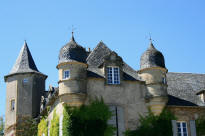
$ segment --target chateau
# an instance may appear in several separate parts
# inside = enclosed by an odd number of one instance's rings
[[[59,56],[59,60],[57,66],[59,76],[58,83],[58,87],[49,86],[49,90],[45,91],[45,83],[47,76],[39,71],[36,66],[28,47],[27,43],[25,42],[15,63],[9,74],[5,76],[5,81],[7,86],[6,91],[5,136],[16,136],[16,128],[19,122],[25,117],[31,117],[36,118],[45,112],[46,107],[51,106],[47,120],[51,120],[55,109],[60,118],[59,121],[60,129],[62,129],[63,105],[68,104],[72,106],[77,106],[88,103],[90,98],[102,97],[113,113],[112,119],[108,122],[117,128],[116,136],[122,136],[124,131],[128,129],[135,129],[139,124],[139,115],[146,115],[149,108],[156,115],[160,114],[165,107],[169,109],[174,113],[178,120],[173,120],[172,124],[174,136],[196,136],[195,120],[201,116],[205,116],[205,74],[177,73],[168,72],[165,62],[163,54],[155,48],[151,41],[147,49],[142,55],[140,61],[140,70],[134,70],[115,52],[109,49],[102,41],[92,50],[87,50],[78,44],[75,40],[73,34],[70,41],[60,49]],[[59,135],[62,136],[62,130],[59,130]]]

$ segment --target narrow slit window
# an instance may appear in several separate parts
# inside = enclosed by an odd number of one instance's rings
[[[11,111],[14,111],[15,109],[15,100],[11,100]]]

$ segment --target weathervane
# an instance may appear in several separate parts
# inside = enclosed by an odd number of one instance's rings
[[[72,36],[73,38],[74,30],[77,29],[73,27],[73,24],[72,27]]]
[[[149,33],[149,38],[151,44],[153,41],[154,41],[151,36],[151,33]]]

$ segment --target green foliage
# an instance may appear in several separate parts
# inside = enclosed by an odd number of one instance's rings
[[[140,126],[135,130],[129,130],[125,132],[125,135],[128,136],[173,136],[172,131],[172,127],[171,120],[175,120],[176,119],[174,115],[169,111],[168,110],[164,110],[160,115],[156,116],[150,111],[149,111],[148,115],[144,117],[142,116],[140,116],[139,123],[140,121]]]
[[[104,102],[101,98],[101,100],[96,99],[95,101],[91,101],[89,105],[83,105],[77,108],[78,107],[75,107],[65,106],[64,110],[63,127],[63,136],[113,136],[115,128],[107,124],[107,121],[111,118],[112,114],[109,110],[108,106],[104,104]]]
[[[63,129],[62,127],[63,131],[63,136],[71,136],[70,130],[72,122],[71,121],[71,117],[70,119],[71,115],[70,117],[71,113],[68,113],[72,110],[68,109],[70,107],[66,106],[64,111],[63,112]]]
[[[3,136],[4,130],[4,122],[3,117],[0,117],[0,136]]]
[[[22,117],[18,119],[18,124],[16,130],[16,135],[26,136],[30,135],[28,136],[36,136],[37,134],[37,129],[38,131],[37,126],[37,121],[34,119],[30,117]]]
[[[48,124],[48,123],[46,119],[44,118],[42,119],[41,119],[40,123],[38,125],[38,136],[42,136],[44,133],[45,135],[46,136],[48,135],[48,126],[47,128]]]
[[[204,136],[205,134],[205,117],[200,117],[200,118],[196,120],[196,126],[197,136]]]
[[[51,121],[50,132],[50,136],[58,136],[59,134],[59,116],[57,115],[55,110],[54,109],[53,118]]]

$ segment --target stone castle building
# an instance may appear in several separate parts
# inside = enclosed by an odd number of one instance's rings
[[[25,42],[15,63],[10,73],[4,77],[7,85],[6,104],[6,109],[5,136],[15,136],[18,122],[24,117],[37,117],[44,112],[47,106],[51,107],[48,117],[48,121],[52,119],[54,107],[60,118],[59,122],[62,126],[63,110],[63,105],[68,104],[74,106],[78,106],[83,104],[87,104],[90,98],[102,97],[113,113],[112,119],[108,122],[117,128],[116,136],[122,136],[124,131],[128,129],[135,129],[139,122],[139,114],[144,115],[148,112],[149,107],[154,114],[160,114],[165,107],[169,109],[175,114],[178,119],[172,121],[174,136],[196,136],[195,120],[205,114],[204,104],[205,74],[175,73],[169,72],[165,65],[164,55],[155,48],[151,41],[147,50],[142,54],[140,62],[140,70],[137,71],[133,69],[115,52],[109,49],[102,41],[91,51],[87,51],[77,43],[72,35],[71,40],[64,46],[60,49],[59,60],[57,67],[59,76],[58,83],[58,87],[49,86],[49,90],[45,92],[45,83],[47,76],[38,70],[33,59],[26,42]],[[62,135],[61,129],[59,134]]]

